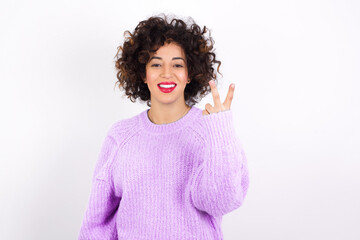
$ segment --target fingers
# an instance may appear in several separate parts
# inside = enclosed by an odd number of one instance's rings
[[[230,109],[234,94],[235,85],[234,83],[230,84],[228,93],[227,94],[226,98],[223,104],[221,102],[219,93],[216,87],[215,81],[210,79],[209,84],[210,85],[214,103],[214,108],[211,104],[207,103],[205,106],[205,110],[203,110],[203,115],[207,115],[218,112],[228,110]]]
[[[209,86],[210,85],[213,98],[214,104],[214,108],[218,110],[221,110],[221,104],[222,106],[221,102],[218,90],[217,91],[216,85],[214,80],[210,80],[209,82]]]
[[[206,109],[202,111],[202,115],[209,115],[208,111]]]
[[[235,85],[233,82],[232,84],[230,84],[229,90],[227,94],[226,98],[223,104],[224,105],[226,109],[230,109],[230,108],[233,98],[234,93]]]
[[[209,114],[217,112],[211,104],[207,103],[205,106],[205,109],[208,113]]]

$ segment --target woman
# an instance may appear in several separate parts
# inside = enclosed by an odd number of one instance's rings
[[[234,87],[230,86],[225,102],[221,103],[215,84],[214,64],[222,65],[213,52],[213,40],[205,38],[206,26],[202,30],[194,23],[188,26],[184,21],[175,18],[170,21],[165,17],[152,17],[139,23],[134,32],[129,34],[118,52],[119,57],[116,62],[118,82],[132,102],[137,98],[147,102],[150,108],[131,118],[118,121],[111,126],[104,141],[94,172],[92,190],[78,239],[124,239],[129,240],[152,239],[199,239],[197,240],[223,239],[221,228],[222,216],[240,207],[246,195],[249,183],[246,157],[240,141],[235,132],[230,104],[233,98]],[[198,97],[203,97],[211,90],[215,105],[207,104],[204,111],[194,106]]]

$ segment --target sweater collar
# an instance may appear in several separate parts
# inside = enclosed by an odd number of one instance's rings
[[[172,132],[178,131],[194,121],[196,117],[196,114],[201,110],[194,106],[192,106],[188,112],[184,116],[177,120],[177,121],[165,124],[156,124],[150,121],[148,117],[148,111],[151,109],[147,109],[140,114],[140,124],[147,132],[154,133],[164,133],[164,134]]]

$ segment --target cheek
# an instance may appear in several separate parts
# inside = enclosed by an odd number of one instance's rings
[[[188,77],[188,73],[184,71],[183,72],[179,72],[177,75],[179,80],[184,81],[182,82],[187,82]]]
[[[147,71],[146,73],[146,77],[147,81],[151,81],[150,82],[155,80],[157,76],[157,74],[155,72],[151,71]]]

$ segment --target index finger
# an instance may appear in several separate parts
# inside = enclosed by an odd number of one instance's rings
[[[216,85],[214,80],[210,80],[209,82],[209,86],[210,85],[213,98],[214,103],[214,107],[216,108],[221,107],[221,102],[218,90],[217,91]]]

